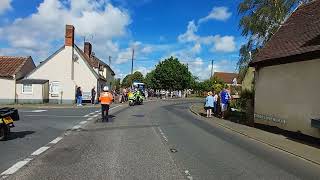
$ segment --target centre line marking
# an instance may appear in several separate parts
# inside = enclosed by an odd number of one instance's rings
[[[78,123],[82,125],[87,123],[87,121],[80,121],[82,122]]]
[[[14,173],[24,166],[32,160],[32,158],[27,158],[23,160],[18,162],[5,171],[0,174],[2,175],[10,175]]]
[[[161,135],[166,142],[168,142],[168,139],[165,135],[160,127],[158,127],[158,129]]]
[[[82,126],[80,125],[76,125],[71,129],[74,130],[78,129]]]
[[[51,144],[55,144],[59,142],[61,139],[62,141],[62,137],[58,137],[56,138],[49,143]]]
[[[45,147],[42,147],[37,150],[30,155],[35,156],[39,155],[44,152],[51,147],[47,146],[43,146]]]

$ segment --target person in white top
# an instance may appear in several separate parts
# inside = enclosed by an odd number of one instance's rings
[[[218,95],[216,91],[214,91],[214,97],[213,95],[214,99],[214,112],[212,113],[217,114],[218,98]]]

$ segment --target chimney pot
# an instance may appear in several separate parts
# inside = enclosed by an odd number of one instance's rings
[[[88,56],[89,57],[91,57],[92,53],[92,46],[90,42],[85,42],[84,45],[84,54]]]
[[[72,25],[66,25],[65,40],[65,46],[72,46],[73,48],[74,42],[74,26]]]

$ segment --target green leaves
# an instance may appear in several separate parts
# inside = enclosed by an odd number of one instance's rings
[[[137,72],[133,72],[135,73],[131,75],[132,74],[127,75],[122,81],[122,87],[125,87],[126,88],[131,86],[134,80],[135,81],[144,82],[144,78],[142,73],[138,71],[135,71]]]
[[[238,63],[237,63],[240,75],[240,78],[244,76],[249,63],[259,49],[263,47],[267,41],[271,38],[278,29],[282,22],[287,18],[297,5],[301,2],[306,2],[309,0],[243,0],[238,6],[238,13],[242,16],[239,22],[239,26],[242,31],[242,35],[248,37],[248,42],[241,47],[239,54],[240,57]]]
[[[186,65],[180,63],[178,59],[173,57],[168,58],[170,59],[166,59],[158,64],[152,75],[153,79],[156,83],[155,84],[157,87],[157,89],[176,90],[181,90],[185,89],[190,88],[191,85],[192,75],[189,71]]]

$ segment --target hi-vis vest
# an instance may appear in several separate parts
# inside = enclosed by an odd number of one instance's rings
[[[113,97],[111,93],[107,92],[102,92],[100,95],[99,99],[101,102],[101,104],[109,104],[110,105],[112,103],[113,99]]]

